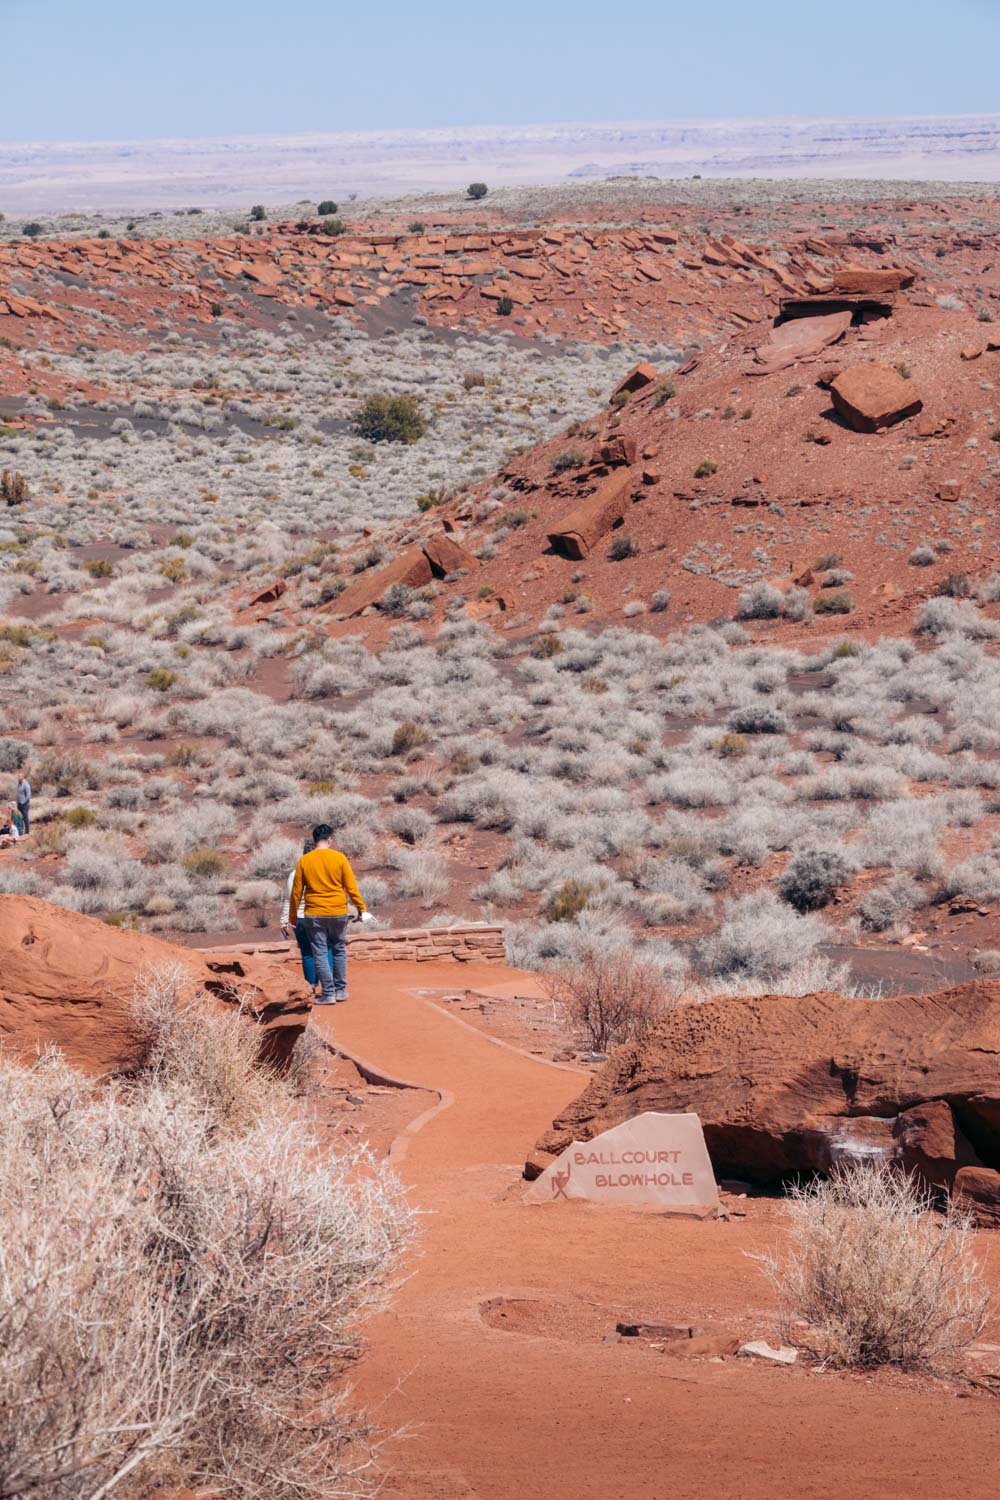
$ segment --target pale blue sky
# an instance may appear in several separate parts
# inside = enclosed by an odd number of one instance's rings
[[[502,0],[494,5],[475,0],[355,0],[350,6],[299,0],[0,0],[0,141],[92,140],[457,125],[820,114],[942,114],[999,111],[1000,0],[681,0]]]

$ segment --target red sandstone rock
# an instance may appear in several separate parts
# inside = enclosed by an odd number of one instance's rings
[[[276,602],[284,595],[287,589],[287,582],[283,579],[277,579],[253,598],[250,602],[250,607],[260,606]]]
[[[960,481],[954,480],[949,481],[943,481],[939,484],[937,493],[940,500],[948,502],[955,502],[960,498],[962,486]]]
[[[835,407],[843,419],[857,431],[871,433],[892,425],[920,411],[922,403],[911,382],[907,381],[892,367],[876,364],[861,364],[842,371],[832,383],[831,390]]]
[[[622,394],[632,394],[656,380],[658,372],[655,367],[648,363],[639,363],[618,386],[613,393],[612,399]]]
[[[430,562],[421,547],[412,547],[402,554],[386,567],[374,572],[364,574],[338,596],[320,607],[320,612],[332,614],[345,618],[354,617],[380,601],[388,588],[397,583],[410,588],[422,587],[431,582],[433,575]]]
[[[435,574],[443,577],[463,570],[467,571],[480,567],[479,560],[445,533],[430,538],[422,544],[422,549]]]
[[[249,996],[266,1036],[267,1051],[276,1061],[287,1057],[308,1020],[310,1005],[297,964],[263,955],[231,954],[219,949],[208,955],[174,945],[148,935],[126,931],[33,897],[5,896],[0,901],[0,1032],[14,1050],[32,1054],[50,1044],[58,1047],[74,1065],[92,1074],[126,1067],[138,1057],[139,1043],[130,1025],[126,1002],[141,971],[180,963],[190,977],[187,995],[207,1004],[235,1003],[243,993]]]
[[[966,1166],[955,1175],[953,1190],[953,1198],[958,1205],[972,1214],[978,1224],[983,1227],[1000,1227],[1000,1172],[986,1168]]]
[[[631,465],[636,462],[637,450],[635,438],[623,434],[611,437],[601,444],[598,451],[598,457],[600,462],[610,467],[625,465]]]
[[[599,485],[598,489],[564,519],[549,535],[550,542],[556,549],[573,558],[580,559],[585,558],[595,544],[623,519],[629,507],[632,485],[631,470],[623,469],[611,474]]]
[[[1000,1079],[994,1061],[1000,1049],[1000,981],[978,981],[932,996],[903,996],[877,1004],[824,992],[804,997],[730,998],[676,1007],[644,1042],[619,1049],[537,1144],[540,1149],[556,1155],[572,1140],[586,1141],[614,1124],[646,1110],[698,1113],[716,1171],[765,1182],[799,1170],[826,1170],[837,1160],[873,1145],[891,1159],[909,1152],[934,1163],[934,1171],[945,1178],[973,1152],[986,1164],[1000,1165]],[[961,1120],[966,1140],[949,1139],[946,1119],[936,1101],[950,1105]],[[952,1147],[951,1158],[932,1154]]]
[[[758,367],[749,369],[748,374],[759,375],[774,373],[790,366],[799,359],[812,356],[841,338],[851,325],[851,314],[848,310],[814,317],[794,319],[773,328],[767,340],[756,349],[755,357]]]
[[[833,272],[834,289],[840,292],[854,294],[894,292],[911,286],[915,279],[915,273],[905,269],[875,269],[849,266]]]

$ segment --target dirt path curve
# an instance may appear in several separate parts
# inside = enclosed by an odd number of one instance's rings
[[[529,1209],[520,1202],[517,1179],[526,1150],[560,1107],[580,1090],[580,1078],[493,1043],[413,992],[413,985],[444,991],[458,983],[495,992],[517,981],[504,971],[427,964],[400,974],[400,965],[354,964],[348,1005],[314,1015],[322,1033],[386,1072],[440,1091],[444,1102],[407,1141],[398,1169],[424,1219],[421,1252],[391,1311],[373,1323],[357,1386],[382,1423],[413,1432],[388,1452],[385,1500],[844,1500],[981,1500],[995,1497],[1000,1405],[985,1395],[957,1399],[954,1387],[929,1388],[889,1376],[871,1380],[729,1360],[717,1363],[676,1359],[630,1342],[603,1345],[617,1314],[766,1331],[768,1301],[759,1273],[742,1252],[761,1248],[781,1232],[770,1222],[699,1223],[574,1204]],[[486,1322],[480,1309],[499,1298],[512,1299]]]

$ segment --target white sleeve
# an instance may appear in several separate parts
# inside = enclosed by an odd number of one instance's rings
[[[285,924],[288,919],[288,915],[290,899],[295,876],[295,869],[293,868],[290,872],[286,883],[285,896],[283,905],[279,920],[279,926]]]

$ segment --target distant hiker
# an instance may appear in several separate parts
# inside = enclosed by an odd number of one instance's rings
[[[348,900],[355,907],[361,920],[371,920],[346,855],[332,847],[333,830],[330,825],[321,824],[313,829],[314,848],[299,859],[294,875],[288,904],[287,927],[297,926],[300,900],[303,904],[303,920],[321,994],[315,1003],[330,1004],[348,999],[347,985],[346,932],[348,920]]]
[[[317,979],[316,968],[304,919],[305,913],[305,899],[304,892],[298,903],[294,932],[300,953],[304,978],[315,994],[317,990]],[[293,930],[286,919],[296,873],[296,867],[289,872],[280,924],[282,934],[287,938]],[[308,838],[304,843],[302,854],[312,853],[314,846],[313,838]]]
[[[17,807],[23,820],[25,834],[30,834],[30,817],[31,787],[26,775],[22,774],[17,783],[16,796]]]
[[[19,833],[12,819],[9,817],[5,820],[0,822],[0,849],[8,847],[16,843],[19,838]]]
[[[24,819],[14,803],[9,810],[10,815],[9,820],[14,826],[19,836],[23,836],[25,832]]]

